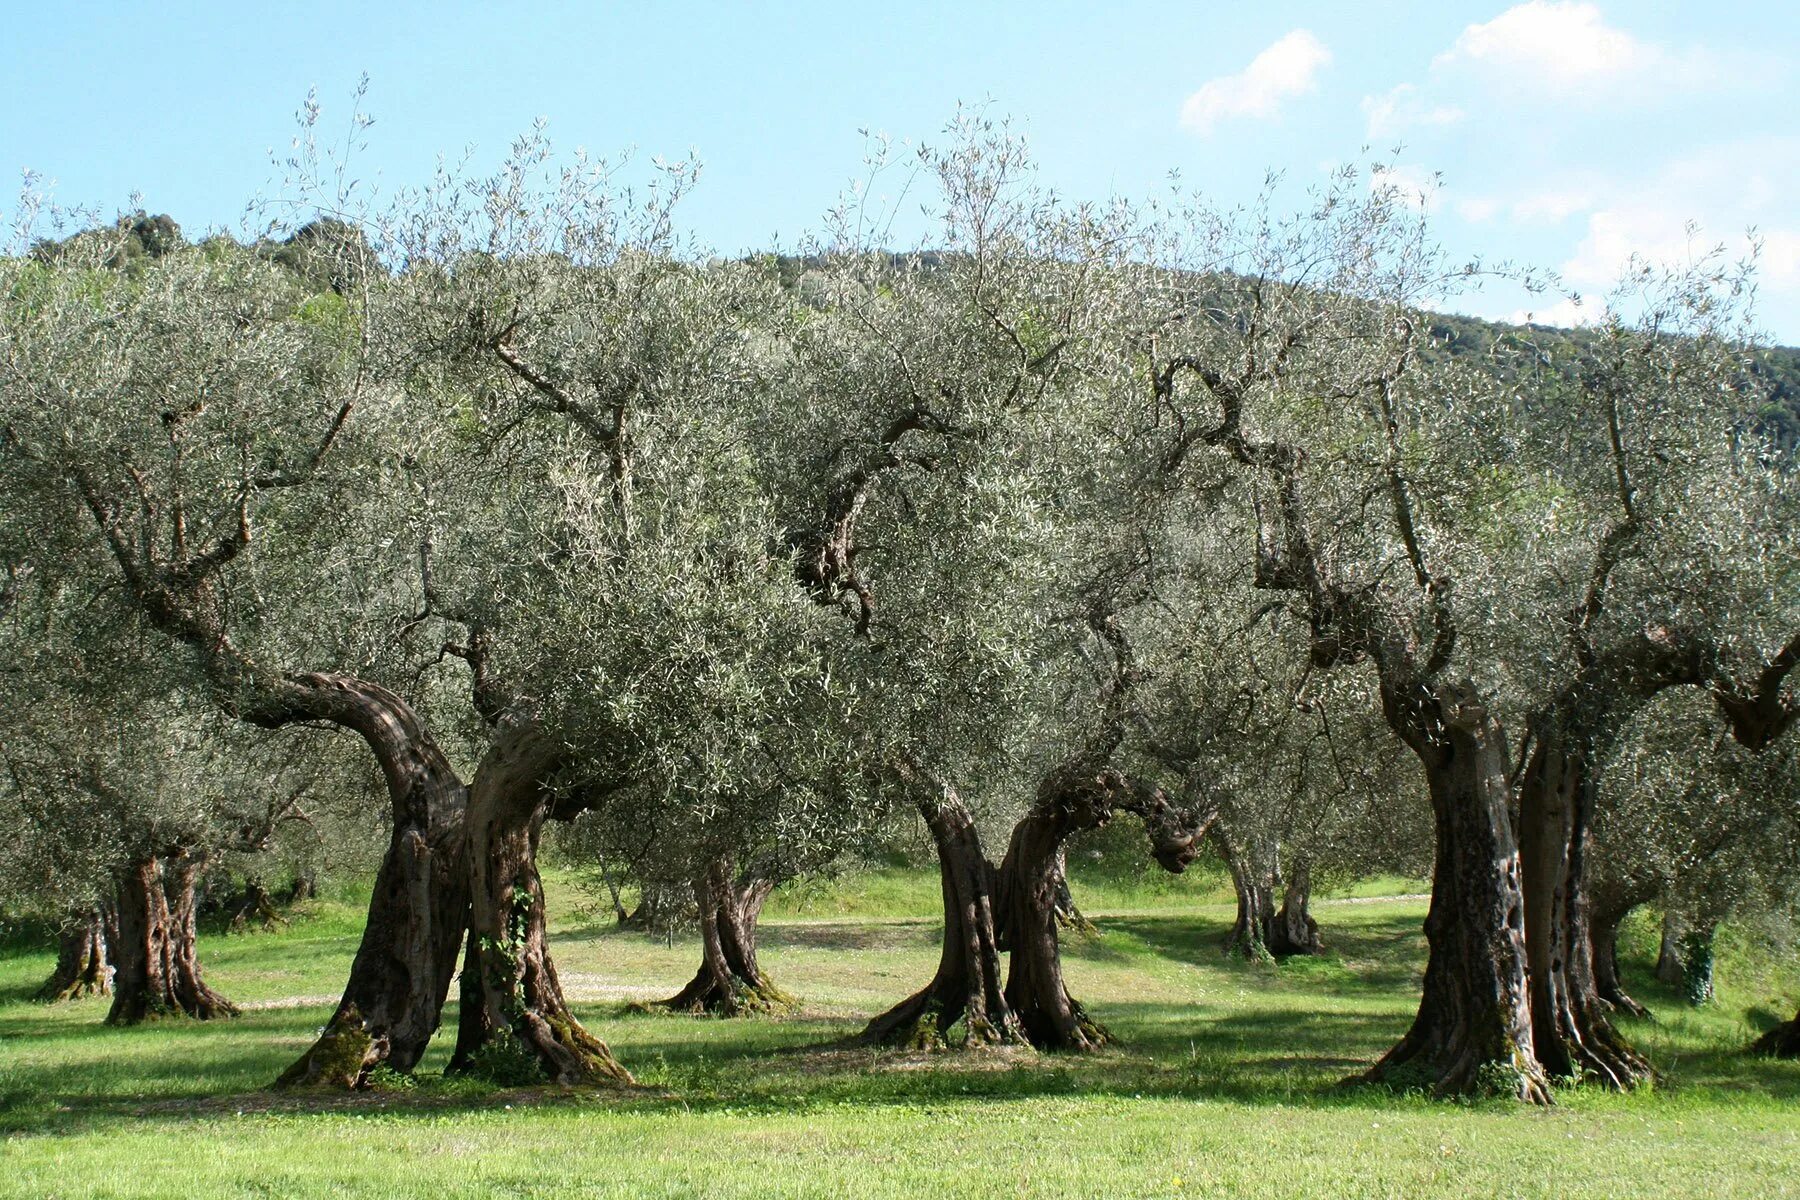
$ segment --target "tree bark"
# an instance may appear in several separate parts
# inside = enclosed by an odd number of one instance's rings
[[[513,1051],[534,1062],[542,1077],[558,1084],[632,1081],[602,1042],[583,1027],[567,1006],[548,947],[544,898],[536,860],[543,821],[549,813],[551,797],[542,785],[558,759],[556,747],[529,721],[503,717],[470,788],[466,824],[471,892],[458,1045],[449,1068],[456,1071],[481,1071],[485,1055]]]
[[[702,940],[701,963],[693,979],[682,990],[660,1004],[675,1011],[723,1016],[741,1016],[791,1007],[796,1001],[773,984],[757,962],[757,923],[763,907],[774,886],[773,881],[737,871],[730,856],[714,859],[693,883]]]
[[[119,940],[115,948],[114,1000],[106,1020],[109,1025],[128,1025],[177,1012],[170,980],[169,919],[159,860],[151,854],[129,865],[117,876],[117,901]]]
[[[960,1020],[965,1026],[964,1048],[1025,1043],[1025,1034],[1007,1001],[1001,981],[1000,955],[1002,948],[996,872],[985,856],[972,817],[955,789],[945,785],[938,795],[921,798],[919,807],[936,844],[944,908],[944,931],[939,966],[930,984],[871,1021],[858,1039],[866,1044],[932,1048],[947,1045],[949,1032]]]
[[[1233,924],[1223,944],[1224,952],[1253,961],[1268,961],[1272,956],[1271,943],[1274,931],[1273,872],[1262,869],[1247,846],[1231,833],[1226,822],[1215,823],[1211,832],[1231,874],[1236,898],[1236,911]]]
[[[149,854],[130,864],[117,877],[119,935],[115,948],[114,1001],[106,1019],[108,1024],[129,1025],[164,1017],[186,1016],[204,1020],[238,1015],[235,1007],[205,984],[197,962],[194,923],[193,880],[198,864],[185,852],[171,855],[167,892],[162,858]]]
[[[1649,1064],[1613,1028],[1596,980],[1594,943],[1590,929],[1587,868],[1595,798],[1592,774],[1593,745],[1554,716],[1543,723],[1519,786],[1521,859],[1534,1046],[1539,1063],[1551,1077],[1591,1079],[1616,1090],[1629,1090],[1654,1077]]]
[[[1617,932],[1624,919],[1636,905],[1595,905],[1592,923],[1592,953],[1595,985],[1600,998],[1614,1009],[1641,1018],[1650,1016],[1647,1009],[1624,990],[1617,957]]]
[[[1322,954],[1323,948],[1316,920],[1310,916],[1310,864],[1304,859],[1296,859],[1289,867],[1284,887],[1282,907],[1274,914],[1270,928],[1268,947],[1278,957]]]
[[[1105,825],[1112,812],[1095,787],[1067,786],[1053,776],[1041,790],[1033,809],[1016,824],[999,871],[1003,929],[1011,957],[1004,998],[1029,1041],[1040,1049],[1087,1050],[1103,1047],[1111,1037],[1068,992],[1061,973],[1057,916],[1058,868],[1063,843],[1072,833]]]
[[[244,713],[246,719],[272,728],[304,719],[326,720],[357,732],[372,749],[387,781],[393,815],[391,841],[377,876],[363,935],[341,1000],[315,1044],[276,1081],[276,1086],[364,1087],[375,1066],[408,1072],[418,1063],[438,1025],[468,923],[469,895],[463,825],[468,792],[412,707],[386,688],[348,676],[315,674],[287,678],[266,705]]]
[[[33,997],[41,1002],[52,1003],[110,993],[113,968],[109,965],[106,924],[101,911],[97,908],[74,916],[60,928],[58,959],[50,977]]]
[[[196,904],[195,880],[203,861],[196,856],[183,851],[170,857],[165,879],[169,905],[169,950],[170,980],[176,1004],[183,1013],[201,1019],[212,1019],[239,1015],[238,1008],[206,984],[200,969],[197,956]]]
[[[1537,1103],[1549,1103],[1548,1084],[1535,1056],[1528,988],[1519,860],[1509,813],[1508,765],[1502,733],[1470,689],[1420,686],[1402,691],[1384,686],[1383,702],[1389,720],[1422,761],[1434,814],[1436,853],[1431,904],[1425,924],[1429,952],[1420,1007],[1408,1034],[1361,1078],[1394,1086],[1423,1087],[1438,1095],[1498,1093]]]

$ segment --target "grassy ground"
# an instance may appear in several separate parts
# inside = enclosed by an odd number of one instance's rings
[[[764,928],[766,965],[806,1004],[793,1018],[731,1021],[626,1014],[623,1002],[672,992],[692,971],[696,948],[613,931],[553,889],[558,966],[583,1018],[610,1043],[645,1086],[625,1093],[508,1092],[432,1078],[447,1050],[436,1047],[414,1089],[323,1101],[273,1096],[258,1090],[309,1042],[342,984],[361,915],[349,905],[321,903],[283,932],[202,939],[202,957],[213,983],[250,1009],[236,1022],[105,1030],[100,1000],[47,1009],[24,999],[51,964],[41,952],[0,958],[0,1196],[1108,1196],[1772,1196],[1800,1194],[1800,1065],[1746,1059],[1737,1052],[1759,1027],[1792,1010],[1795,971],[1745,946],[1724,946],[1719,1003],[1694,1011],[1635,971],[1631,980],[1660,1019],[1629,1028],[1666,1074],[1656,1091],[1627,1097],[1571,1089],[1546,1113],[1333,1088],[1403,1032],[1417,998],[1421,902],[1359,899],[1319,907],[1331,955],[1276,967],[1227,962],[1216,950],[1231,907],[1205,885],[1149,897],[1124,891],[1087,904],[1103,931],[1069,946],[1071,986],[1121,1039],[1120,1048],[1093,1056],[934,1056],[845,1049],[834,1043],[928,977],[937,955],[934,920],[855,915],[931,885],[893,875],[785,900]],[[1626,939],[1637,957],[1648,949],[1647,925]]]

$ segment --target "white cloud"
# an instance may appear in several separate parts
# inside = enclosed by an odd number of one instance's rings
[[[1453,105],[1432,103],[1422,97],[1416,84],[1401,83],[1381,96],[1367,96],[1360,102],[1367,121],[1367,134],[1372,141],[1399,134],[1415,126],[1441,127],[1456,123],[1464,117],[1464,110]]]
[[[1523,73],[1531,80],[1563,88],[1634,74],[1656,67],[1662,51],[1605,22],[1596,4],[1529,0],[1485,23],[1466,26],[1449,51],[1435,59],[1434,68],[1464,61],[1482,63],[1506,72]]]
[[[1749,229],[1756,226],[1761,247],[1757,270],[1765,298],[1787,306],[1800,299],[1800,226],[1790,197],[1800,194],[1800,136],[1749,139],[1717,145],[1667,163],[1642,178],[1616,180],[1594,193],[1581,240],[1561,269],[1565,279],[1578,286],[1597,289],[1611,287],[1633,255],[1658,265],[1692,262],[1721,244],[1733,257],[1749,252]]]
[[[1180,124],[1204,136],[1210,135],[1218,121],[1231,118],[1267,119],[1276,115],[1284,99],[1315,90],[1317,73],[1332,61],[1331,51],[1310,32],[1300,28],[1284,36],[1255,57],[1242,72],[1210,80],[1185,100],[1181,111]]]
[[[1526,0],[1486,22],[1467,25],[1447,50],[1433,57],[1426,79],[1418,83],[1401,83],[1382,94],[1365,96],[1362,102],[1369,139],[1377,141],[1418,129],[1440,128],[1460,122],[1466,114],[1489,115],[1503,99],[1513,106],[1561,106],[1573,102],[1662,106],[1699,90],[1741,87],[1774,77],[1784,66],[1739,52],[1731,60],[1701,47],[1678,47],[1647,40],[1608,22],[1598,5],[1578,0]]]

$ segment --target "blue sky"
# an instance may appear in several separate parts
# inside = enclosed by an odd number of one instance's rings
[[[1225,200],[1247,198],[1271,167],[1304,185],[1337,162],[1401,145],[1398,180],[1427,189],[1440,236],[1455,252],[1514,258],[1561,271],[1570,285],[1595,297],[1630,251],[1675,258],[1758,227],[1764,240],[1763,324],[1783,342],[1800,341],[1800,8],[1773,0],[1708,3],[1320,3],[902,4],[334,3],[49,4],[0,0],[0,172],[39,171],[60,204],[120,209],[138,192],[149,210],[170,212],[191,231],[235,224],[247,199],[279,182],[270,153],[285,151],[300,103],[315,86],[332,128],[366,71],[374,125],[360,166],[387,187],[422,181],[440,153],[492,162],[539,116],[561,146],[701,158],[705,172],[684,213],[702,240],[724,251],[797,240],[859,169],[865,128],[928,142],[963,101],[1013,116],[1027,132],[1048,180],[1071,196],[1144,195],[1162,187],[1168,171]],[[1572,320],[1593,312],[1496,289],[1461,304],[1488,316]]]

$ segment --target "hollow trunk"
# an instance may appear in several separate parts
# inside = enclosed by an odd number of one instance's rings
[[[1658,957],[1654,969],[1655,978],[1659,981],[1678,988],[1685,988],[1685,973],[1682,960],[1681,944],[1684,928],[1682,921],[1673,909],[1665,908],[1661,921]]]
[[[1613,1027],[1596,981],[1594,945],[1590,929],[1587,866],[1595,796],[1591,772],[1592,746],[1553,719],[1544,725],[1520,783],[1520,846],[1534,1046],[1537,1059],[1550,1077],[1588,1079],[1617,1090],[1628,1090],[1652,1078],[1651,1066]]]
[[[1394,1086],[1426,1088],[1438,1095],[1499,1093],[1538,1103],[1549,1103],[1548,1085],[1534,1053],[1517,848],[1509,816],[1508,764],[1502,733],[1471,693],[1416,687],[1399,694],[1384,688],[1384,704],[1389,720],[1422,760],[1433,810],[1436,850],[1432,897],[1425,925],[1429,953],[1419,1010],[1407,1035],[1361,1078]]]
[[[189,853],[178,853],[170,858],[165,878],[168,903],[170,981],[176,1005],[184,1014],[201,1019],[212,1019],[239,1015],[237,1007],[207,985],[203,978],[197,958],[196,901],[195,881],[203,861]]]
[[[946,1045],[951,1029],[960,1021],[965,1024],[965,1048],[1024,1043],[1026,1037],[1003,992],[1000,969],[1001,944],[995,870],[986,859],[971,814],[954,789],[946,786],[939,795],[921,800],[919,807],[936,844],[944,909],[943,941],[938,970],[928,985],[870,1022],[858,1039],[867,1044],[931,1047]]]
[[[377,1065],[408,1072],[417,1064],[438,1024],[468,924],[469,894],[463,828],[467,791],[414,710],[396,695],[376,685],[347,676],[305,675],[284,680],[280,705],[248,717],[262,724],[279,725],[302,719],[326,720],[358,732],[372,749],[387,781],[393,817],[390,843],[378,872],[362,937],[341,1000],[315,1044],[276,1081],[277,1086],[363,1087]]]
[[[1282,906],[1274,915],[1269,927],[1268,948],[1278,957],[1321,954],[1323,950],[1316,921],[1310,915],[1310,865],[1305,859],[1297,859],[1290,867],[1284,889]]]
[[[1004,935],[1011,955],[1004,998],[1028,1040],[1040,1049],[1087,1050],[1104,1046],[1110,1034],[1071,997],[1062,978],[1057,916],[1058,866],[1063,842],[1075,832],[1104,825],[1111,811],[1091,790],[1047,781],[1031,811],[1016,824],[998,874]]]
[[[112,972],[108,959],[106,924],[99,908],[72,916],[59,930],[58,960],[51,975],[35,994],[35,999],[48,1004],[110,992]]]
[[[470,789],[466,825],[471,893],[458,1044],[450,1069],[489,1074],[504,1083],[526,1082],[510,1076],[520,1063],[533,1063],[541,1078],[565,1084],[631,1080],[600,1040],[585,1029],[568,1008],[548,949],[544,897],[536,863],[540,834],[551,800],[542,783],[556,763],[556,747],[529,722],[506,719],[499,724]]]
[[[1634,906],[1595,904],[1591,929],[1592,953],[1595,986],[1600,998],[1614,1009],[1638,1017],[1649,1017],[1649,1011],[1625,991],[1620,974],[1617,952],[1617,936],[1620,925]]]
[[[757,920],[774,883],[750,873],[738,873],[729,855],[712,861],[693,884],[699,916],[702,946],[701,963],[694,978],[683,989],[660,1004],[676,1011],[724,1016],[741,1016],[793,1006],[795,1000],[775,986],[759,966],[756,950]]]

